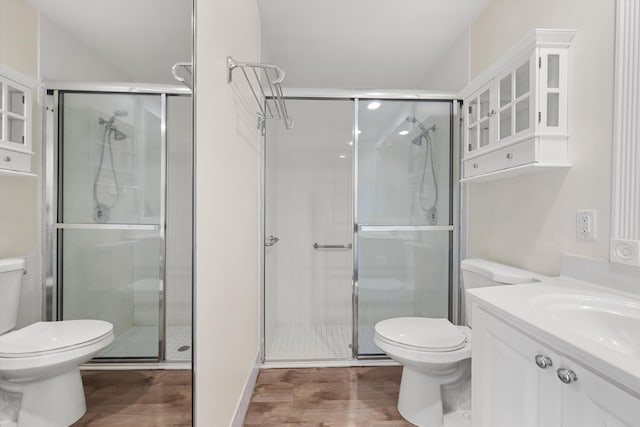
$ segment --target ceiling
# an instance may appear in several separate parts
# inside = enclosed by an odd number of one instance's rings
[[[409,89],[424,88],[425,80],[430,70],[466,31],[468,26],[492,0],[258,0],[261,18],[263,61],[278,65],[286,71],[286,87],[370,89]]]
[[[52,21],[116,67],[135,80],[153,83],[175,83],[170,74],[171,66],[178,61],[191,61],[192,29],[192,0],[26,0],[33,6]]]
[[[263,61],[276,64],[286,71],[285,85],[289,87],[370,89],[425,89],[425,78],[442,57],[465,32],[469,25],[492,0],[258,0],[261,18]],[[168,71],[175,62],[191,60],[191,0],[26,0],[45,16],[136,81],[159,83],[174,83]]]

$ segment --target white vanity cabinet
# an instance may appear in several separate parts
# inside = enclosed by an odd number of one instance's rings
[[[566,30],[549,30],[537,29],[468,85],[460,94],[463,99],[463,114],[465,126],[465,141],[462,181],[478,181],[496,179],[540,170],[546,167],[568,167],[567,144],[568,134],[567,119],[568,49],[575,32]]]
[[[476,305],[473,310],[473,323],[474,345],[472,359],[472,427],[640,427],[640,397],[615,385],[566,355],[514,328]]]
[[[32,153],[31,146],[31,112],[32,92],[30,88],[0,74],[0,173],[11,174],[28,174],[31,169],[31,157]]]

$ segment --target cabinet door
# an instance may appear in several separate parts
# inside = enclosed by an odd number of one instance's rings
[[[535,56],[532,55],[518,62],[516,66],[508,70],[497,78],[498,105],[497,110],[497,139],[499,143],[505,143],[522,138],[534,131],[535,74],[534,61]]]
[[[614,385],[576,363],[569,360],[564,360],[561,366],[575,372],[577,380],[569,384],[564,384],[558,380],[562,394],[561,398],[562,402],[561,427],[640,427],[640,399]]]
[[[31,149],[29,116],[31,112],[31,90],[28,88],[13,81],[0,76],[0,148],[30,153]]]
[[[566,134],[568,130],[567,121],[567,90],[568,70],[566,49],[541,48],[539,51],[539,95],[540,101],[538,119],[539,134]]]
[[[475,94],[465,101],[466,107],[466,139],[465,154],[472,154],[490,144],[493,138],[492,131],[491,120],[495,113],[493,95],[492,85],[488,84],[482,88]]]
[[[472,427],[559,427],[559,388],[553,365],[545,369],[539,368],[535,361],[536,355],[548,357],[552,364],[561,359],[558,355],[497,319],[478,307],[474,307],[473,312],[472,394]]]

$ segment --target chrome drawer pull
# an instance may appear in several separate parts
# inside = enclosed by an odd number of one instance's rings
[[[6,162],[10,162],[12,160],[11,157],[7,156],[6,156],[2,159]]]
[[[513,158],[513,154],[512,153],[508,153],[506,156],[507,159],[511,159]]]
[[[557,375],[561,382],[568,384],[577,381],[577,376],[574,371],[563,368],[561,368],[557,370]]]
[[[474,169],[477,169],[478,168],[478,164],[476,163],[474,163],[473,166]]]
[[[552,360],[548,357],[541,354],[539,354],[535,356],[535,361],[538,367],[542,368],[540,369],[545,369],[553,365]]]

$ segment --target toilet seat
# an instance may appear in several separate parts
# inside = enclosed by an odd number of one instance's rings
[[[103,340],[113,332],[113,327],[110,323],[98,320],[67,320],[69,321],[45,322],[38,322],[18,330],[0,336],[0,358],[23,358],[44,356],[68,351],[89,346]]]
[[[454,325],[446,319],[413,317],[402,317],[389,319],[379,322],[375,326],[375,332],[377,337],[383,341],[395,346],[410,350],[439,353],[440,352],[451,352],[464,348],[467,342],[467,337],[460,328]]]

